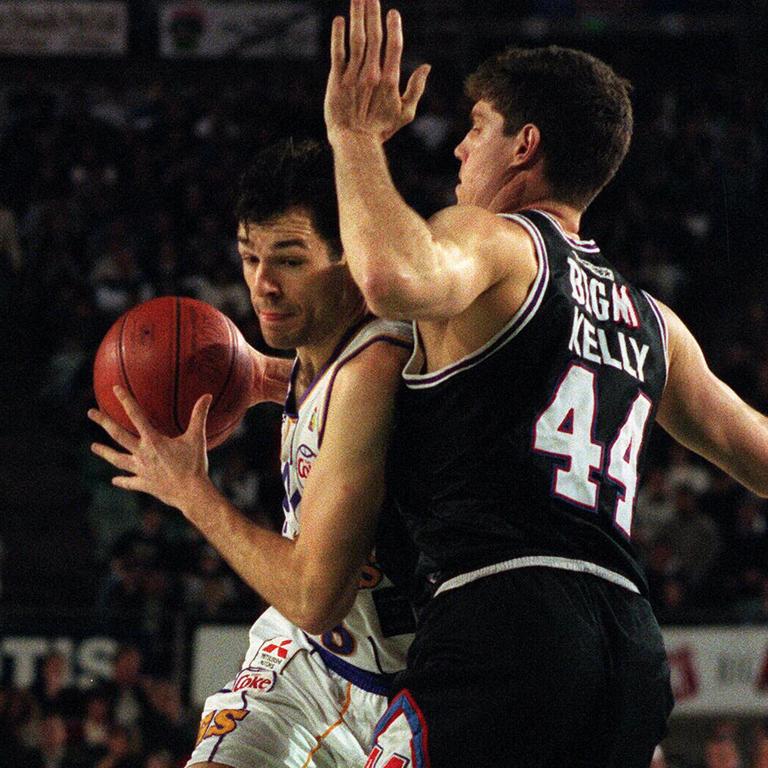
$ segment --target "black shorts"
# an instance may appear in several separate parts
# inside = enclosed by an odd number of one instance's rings
[[[654,748],[664,736],[672,701],[666,657],[659,626],[645,598],[595,576],[535,566],[483,578],[433,598],[422,612],[406,670],[396,679],[392,704],[377,726],[374,747],[367,765],[371,768],[386,766],[499,768],[505,766],[532,768],[648,768]]]

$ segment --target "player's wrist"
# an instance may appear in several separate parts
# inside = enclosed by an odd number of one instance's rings
[[[369,128],[355,128],[348,126],[342,126],[334,127],[328,126],[327,133],[329,142],[334,150],[346,148],[363,147],[370,146],[379,147],[383,145],[386,139],[386,132],[379,130],[373,130]]]
[[[204,521],[210,518],[210,511],[218,501],[222,498],[220,492],[216,488],[210,478],[206,475],[205,477],[192,477],[184,485],[184,491],[175,505],[189,521],[199,528]]]
[[[292,362],[284,358],[271,357],[260,352],[253,348],[250,348],[253,365],[252,389],[250,399],[250,405],[255,405],[264,402],[284,403],[289,383]]]

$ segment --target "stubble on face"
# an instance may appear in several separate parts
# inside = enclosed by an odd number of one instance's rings
[[[309,215],[301,210],[289,212],[270,221],[238,227],[238,246],[243,262],[244,275],[265,342],[274,349],[293,349],[322,344],[325,338],[335,332],[340,324],[338,318],[344,302],[346,267],[331,260],[331,248],[317,232]]]
[[[504,134],[504,118],[489,102],[479,101],[474,106],[471,114],[472,126],[466,136],[456,150],[456,154],[462,162],[459,174],[459,183],[456,188],[457,203],[461,205],[474,205],[492,211],[495,207],[494,202],[503,186],[508,183],[510,176],[507,160],[513,138]]]

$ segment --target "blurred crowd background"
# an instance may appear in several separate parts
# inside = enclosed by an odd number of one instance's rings
[[[149,499],[110,487],[110,469],[87,450],[97,433],[84,414],[93,403],[90,366],[101,336],[124,310],[155,295],[184,294],[210,302],[230,315],[253,345],[265,350],[240,275],[232,210],[236,180],[253,150],[282,135],[323,137],[322,102],[326,73],[324,36],[318,60],[279,59],[256,61],[161,61],[152,34],[156,3],[132,3],[130,59],[93,61],[0,59],[0,441],[0,619],[17,625],[41,617],[50,624],[70,619],[111,636],[119,646],[112,679],[84,690],[71,684],[62,654],[46,654],[28,688],[0,685],[0,766],[119,768],[181,766],[194,740],[197,716],[186,701],[182,637],[196,621],[250,622],[264,605],[176,513]],[[408,63],[433,62],[433,73],[416,121],[388,144],[393,174],[406,200],[424,215],[452,202],[458,162],[451,153],[469,125],[461,78],[486,55],[509,42],[547,42],[515,36],[515,31],[582,18],[588,34],[567,27],[556,40],[602,55],[635,85],[636,134],[626,164],[584,219],[583,235],[595,239],[621,272],[674,308],[696,333],[713,369],[757,409],[768,413],[768,216],[768,68],[761,34],[765,32],[764,2],[535,0],[505,4],[457,1],[404,4]],[[637,506],[635,532],[660,620],[668,625],[768,623],[768,505],[655,431]],[[234,437],[210,455],[213,478],[241,509],[269,525],[279,522],[281,490],[278,471],[279,408],[254,408]],[[768,734],[761,724],[747,731],[731,722],[716,722],[696,755],[672,755],[669,766],[768,767]],[[689,23],[699,30],[688,35],[662,34],[661,25]],[[326,23],[342,5],[320,2]],[[591,32],[620,22],[629,26],[605,35]]]

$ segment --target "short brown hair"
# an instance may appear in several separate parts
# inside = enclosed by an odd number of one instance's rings
[[[535,124],[541,132],[545,174],[555,197],[584,209],[615,174],[628,150],[632,134],[633,116],[630,98],[631,84],[605,63],[586,52],[554,46],[530,49],[511,47],[485,61],[466,81],[465,91],[473,101],[486,100],[504,116],[504,132],[510,136],[529,123]]]
[[[308,213],[318,234],[327,242],[331,261],[342,259],[342,249],[335,183],[333,155],[329,144],[310,140],[296,141],[288,137],[265,147],[256,153],[240,178],[235,214],[240,224],[262,223],[294,209],[302,209]]]

